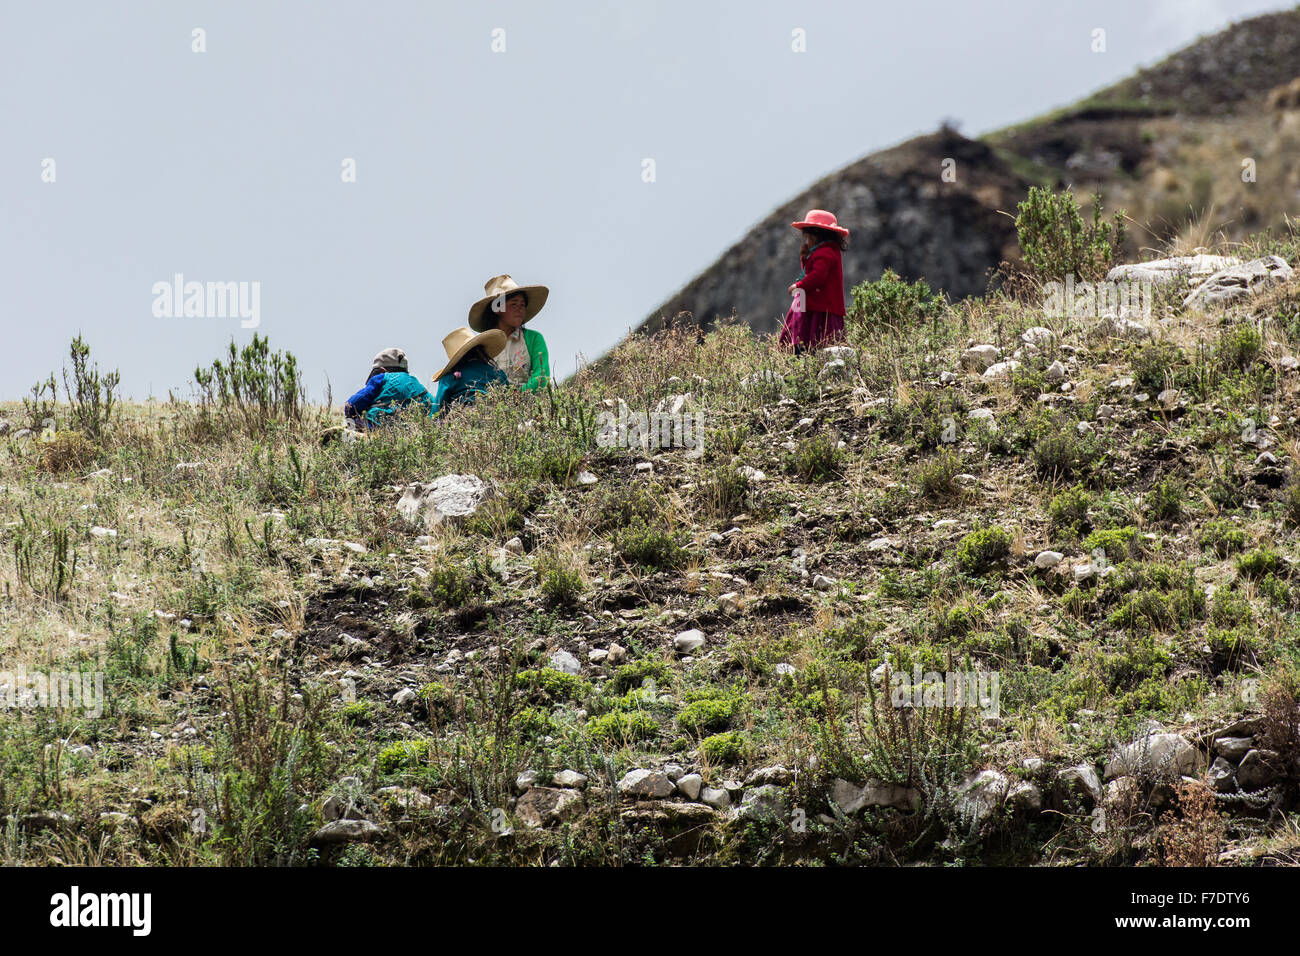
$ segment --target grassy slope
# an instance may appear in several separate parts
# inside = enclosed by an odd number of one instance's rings
[[[1249,315],[1189,317],[1166,302],[1154,322],[1159,346],[1128,344],[1007,299],[962,303],[937,322],[892,336],[851,323],[849,381],[819,381],[822,358],[785,356],[741,327],[628,341],[606,367],[581,373],[549,400],[499,395],[433,426],[419,422],[361,444],[318,446],[314,424],[253,439],[202,433],[187,407],[131,408],[91,459],[53,475],[38,443],[11,439],[0,458],[5,598],[0,617],[5,666],[103,668],[110,711],[98,721],[73,712],[15,712],[0,723],[0,811],[16,821],[5,830],[4,862],[758,862],[1160,862],[1168,841],[1156,793],[1101,835],[1082,816],[1047,813],[1005,819],[971,833],[933,787],[920,813],[878,809],[846,819],[826,799],[832,777],[952,780],[970,768],[995,767],[1049,787],[1054,769],[1104,757],[1150,719],[1194,737],[1247,712],[1244,679],[1268,686],[1296,666],[1300,492],[1255,465],[1258,449],[1240,441],[1244,418],[1266,423],[1282,468],[1292,468],[1300,381],[1277,362],[1300,345],[1295,286],[1262,302],[1264,344],[1254,348]],[[785,798],[807,814],[807,828],[620,802],[611,785],[629,769],[672,760],[718,785],[775,762],[799,771]],[[873,717],[867,676],[887,658],[902,669],[976,666],[1001,673],[1001,719],[941,728],[922,718],[915,745],[891,737],[887,710]],[[596,448],[590,416],[620,398],[639,409],[685,391],[708,424],[704,457]],[[498,482],[499,498],[465,526],[423,536],[394,516],[397,484],[467,471]],[[515,819],[513,779],[526,768],[546,777],[567,767],[590,777],[584,808],[563,826],[531,831]],[[937,381],[971,339],[1013,349],[1023,328],[1048,324],[1059,341],[1011,382]],[[1222,807],[1234,860],[1296,861],[1300,835],[1294,803],[1276,818]],[[313,848],[310,838],[331,798],[388,829],[376,843]],[[67,529],[77,565],[70,589],[51,600],[55,529]],[[1117,565],[1109,577],[1075,586],[1068,570],[1100,545]],[[1071,366],[1072,392],[1044,392],[1042,366],[1058,357]],[[709,641],[689,663],[673,652],[673,635],[697,626]],[[1007,531],[1008,553],[980,552],[969,534],[983,527]],[[584,662],[579,678],[537,669],[558,649]],[[1180,388],[1188,404],[1171,413],[1135,396]],[[1055,572],[1036,571],[1033,556],[1051,546],[1068,558]],[[590,649],[627,648],[620,667],[588,663]],[[966,418],[976,406],[994,410],[996,433]],[[760,368],[781,373],[783,383],[741,384]],[[737,478],[739,464],[763,470],[762,481]],[[951,446],[939,441],[948,417],[959,431]],[[391,701],[403,687],[419,692],[414,705]],[[580,467],[598,476],[589,487],[571,480]],[[1108,386],[1126,373],[1138,377],[1133,389]],[[32,559],[20,576],[14,546]]]

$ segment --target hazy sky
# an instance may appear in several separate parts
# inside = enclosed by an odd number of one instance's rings
[[[0,399],[14,400],[66,359],[68,341],[80,330],[102,366],[120,367],[129,397],[188,395],[193,368],[258,331],[298,355],[314,401],[331,381],[336,402],[359,387],[375,351],[399,344],[426,381],[445,360],[440,339],[464,320],[484,281],[498,272],[551,287],[549,303],[532,326],[546,335],[555,373],[572,373],[577,352],[596,357],[779,204],[832,170],[953,118],[971,136],[1070,102],[1232,21],[1294,4],[1263,0],[997,0],[650,2],[456,2],[258,0],[254,2],[0,1],[0,316]],[[179,273],[191,281],[259,283],[259,328],[244,330],[238,317],[156,317],[154,285]],[[1106,29],[1106,53],[1091,52],[1092,30]],[[794,30],[804,31],[806,53],[792,50]],[[206,52],[193,52],[195,28],[203,29]],[[355,160],[355,182],[341,181],[348,158]],[[645,159],[654,161],[654,182],[643,181]]]

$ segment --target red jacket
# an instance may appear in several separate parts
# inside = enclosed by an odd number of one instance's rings
[[[819,245],[807,256],[801,256],[801,264],[806,275],[794,284],[805,291],[804,312],[824,312],[840,316],[846,315],[844,299],[841,251],[836,242],[828,241]]]

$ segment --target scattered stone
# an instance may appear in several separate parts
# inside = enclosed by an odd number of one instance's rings
[[[608,663],[612,665],[620,665],[626,658],[627,650],[617,643],[611,643],[609,648]]]
[[[968,411],[967,416],[967,420],[982,422],[990,432],[997,432],[997,427],[995,417],[993,411],[987,408],[973,408]]]
[[[391,699],[393,704],[399,707],[405,707],[415,703],[418,698],[416,691],[410,688],[404,688],[393,695]]]
[[[737,473],[751,481],[764,481],[766,478],[765,472],[747,465],[742,465],[737,468]]]
[[[504,546],[506,551],[513,554],[520,555],[524,553],[524,544],[520,538],[516,536],[508,540]]]
[[[722,594],[719,598],[719,609],[724,613],[734,615],[741,613],[743,603],[739,593],[734,591]]]
[[[545,787],[533,787],[521,796],[515,806],[515,812],[526,826],[536,829],[561,822],[584,809],[584,801],[582,795],[576,790]]]
[[[1215,758],[1206,775],[1206,782],[1209,787],[1217,792],[1224,793],[1229,793],[1237,791],[1237,783],[1235,775],[1235,770],[1232,764],[1221,756]]]
[[[993,379],[1009,377],[1014,370],[1020,367],[1021,363],[1015,359],[1011,359],[993,364],[986,369],[982,374],[985,379]]]
[[[1252,749],[1244,755],[1236,770],[1236,780],[1243,791],[1251,792],[1268,787],[1280,777],[1278,769],[1279,763],[1277,754],[1269,750]]]
[[[98,526],[93,526],[90,530],[90,534],[95,537],[107,537],[114,538],[118,535],[116,530]]]
[[[663,772],[637,768],[628,773],[617,783],[617,790],[622,794],[639,798],[662,799],[674,792],[675,786]]]
[[[1054,360],[1047,368],[1044,373],[1044,380],[1053,384],[1063,382],[1067,376],[1067,368],[1058,360]]]
[[[857,351],[851,347],[845,346],[829,346],[820,350],[821,354],[829,360],[854,361],[857,357]]]
[[[1098,324],[1098,330],[1106,334],[1130,340],[1139,340],[1151,337],[1151,330],[1145,325],[1133,319],[1126,317],[1107,316],[1102,318]]]
[[[516,790],[521,791],[525,791],[536,785],[538,778],[538,773],[533,770],[526,770],[517,775],[515,783]]]
[[[789,784],[793,778],[792,772],[784,766],[774,765],[765,768],[761,768],[751,772],[744,782],[744,787],[748,788],[753,786],[770,785],[784,786]]]
[[[697,773],[683,775],[676,782],[676,788],[691,801],[696,801],[700,796],[703,785],[703,777]]]
[[[769,784],[745,790],[739,815],[745,819],[771,819],[782,820],[786,817],[785,808],[786,804],[784,792],[777,786]]]
[[[871,552],[881,552],[893,549],[897,546],[894,541],[887,537],[880,537],[869,542],[866,549]]]
[[[450,474],[440,477],[431,483],[411,483],[404,488],[397,505],[397,512],[412,523],[422,522],[427,527],[433,527],[442,523],[456,521],[472,515],[493,493],[492,486],[475,475]]]
[[[319,845],[334,845],[349,842],[373,842],[382,838],[385,834],[383,828],[369,820],[361,819],[339,819],[326,824],[317,830],[312,837],[312,842]]]
[[[1053,331],[1044,327],[1039,326],[1030,328],[1021,333],[1020,340],[1027,346],[1034,350],[1049,347],[1057,337]]]
[[[829,591],[835,588],[837,584],[836,579],[820,574],[815,574],[812,580],[813,587],[819,590]]]
[[[1079,806],[1088,810],[1102,802],[1104,794],[1101,782],[1094,767],[1089,764],[1083,763],[1058,771],[1053,787],[1053,805],[1059,811],[1064,811],[1071,807]]]
[[[1042,794],[1034,784],[1023,781],[1014,781],[996,770],[984,770],[968,776],[956,790],[956,808],[960,817],[971,825],[978,827],[1000,808],[1006,806],[1019,810],[1039,810],[1042,806]]]
[[[583,790],[587,785],[588,781],[588,777],[576,771],[570,769],[566,769],[554,775],[553,782],[556,786],[568,789]]]
[[[783,676],[794,675],[796,672],[796,668],[792,665],[785,662],[777,663],[774,669],[777,676]]]
[[[677,634],[674,639],[674,649],[680,654],[688,654],[693,653],[703,647],[706,639],[704,633],[698,629],[690,629]]]
[[[843,378],[847,377],[848,369],[846,363],[842,360],[836,359],[826,363],[820,371],[818,375],[819,379],[839,378]]]
[[[1254,746],[1254,737],[1236,737],[1226,736],[1217,738],[1214,744],[1214,749],[1217,754],[1234,764],[1239,763]]]
[[[1185,299],[1183,305],[1185,309],[1202,308],[1223,305],[1241,297],[1251,295],[1278,283],[1290,281],[1293,276],[1293,270],[1280,256],[1270,255],[1244,263],[1232,265],[1206,278]]]
[[[1196,276],[1209,276],[1223,269],[1241,263],[1237,257],[1198,254],[1190,256],[1171,257],[1142,263],[1119,265],[1112,268],[1106,275],[1107,281],[1132,281],[1164,284]]]
[[[963,369],[981,374],[996,363],[1000,357],[1001,351],[995,346],[986,344],[974,346],[965,350],[960,357],[960,364]]]
[[[716,810],[721,810],[725,809],[731,805],[731,798],[729,792],[725,789],[720,788],[704,787],[700,796],[701,802],[710,807]]]
[[[1197,754],[1193,745],[1178,734],[1154,732],[1143,738],[1117,750],[1105,767],[1104,780],[1111,781],[1118,777],[1137,776],[1148,776],[1164,773],[1183,775],[1189,774],[1195,769]]]
[[[575,656],[567,651],[559,651],[551,656],[548,663],[550,667],[566,674],[577,675],[581,673],[581,664]]]
[[[1040,551],[1035,560],[1035,567],[1041,570],[1049,569],[1057,565],[1064,559],[1064,555],[1060,552],[1048,550]]]

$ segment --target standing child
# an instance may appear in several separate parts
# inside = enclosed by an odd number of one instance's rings
[[[796,353],[830,344],[843,338],[845,313],[841,251],[846,248],[849,230],[838,225],[835,215],[825,210],[813,209],[803,219],[791,224],[803,233],[803,242],[800,252],[802,275],[787,290],[795,299],[789,311],[779,338],[779,344],[792,346]]]

